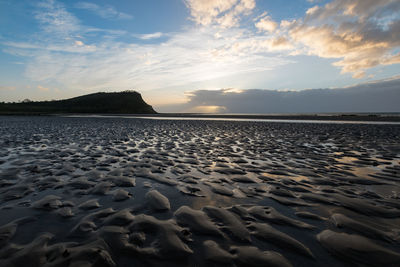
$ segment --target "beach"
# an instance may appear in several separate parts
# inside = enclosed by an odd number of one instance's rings
[[[242,120],[218,120],[233,118],[228,116],[215,120],[191,119],[102,117],[22,116],[0,116],[0,266],[281,266],[400,266],[400,126],[397,119],[376,120],[385,124],[373,124],[373,115],[364,120],[356,119],[367,123],[352,123],[348,116],[336,116],[333,123],[320,123],[309,117],[300,118],[314,122],[290,122],[281,117],[279,121],[259,121],[254,117],[235,117]],[[267,116],[258,119],[272,119]]]

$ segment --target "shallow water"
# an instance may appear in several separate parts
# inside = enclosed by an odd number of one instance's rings
[[[274,123],[266,121],[160,120],[134,118],[70,117],[0,117],[0,247],[0,266],[20,266],[28,263],[32,266],[74,266],[86,264],[90,266],[225,266],[340,266],[347,265],[400,266],[400,125],[392,125],[288,122]],[[156,189],[162,196],[156,193],[147,194]]]
[[[232,121],[255,122],[264,122],[287,123],[305,123],[328,124],[361,124],[384,125],[400,125],[400,122],[396,121],[388,121],[350,120],[326,120],[320,119],[316,120],[298,119],[267,119],[232,117],[232,118],[215,115],[217,117],[201,117],[181,116],[177,117],[171,116],[148,116],[126,115],[64,115],[64,117],[89,118],[114,118],[137,119],[165,120],[180,120],[178,121],[187,120],[194,121],[198,120],[203,121]],[[224,115],[230,115],[228,114],[221,114]],[[262,116],[262,114],[259,115]]]

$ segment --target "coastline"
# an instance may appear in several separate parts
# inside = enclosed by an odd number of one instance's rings
[[[182,117],[203,118],[215,118],[234,119],[275,120],[318,120],[341,121],[371,121],[394,122],[400,122],[400,115],[396,114],[395,115],[381,114],[316,114],[206,114],[184,113],[161,113],[157,114],[151,114],[139,115],[145,117],[169,117],[178,118]]]
[[[13,113],[7,112],[9,113],[0,113],[0,116],[82,116],[87,117],[85,116],[124,117],[129,116],[129,117],[152,118],[171,118],[176,119],[183,118],[206,119],[237,119],[260,120],[284,120],[325,121],[345,121],[388,122],[400,122],[400,114],[386,113],[342,113],[344,114],[336,113],[308,114],[228,114],[184,113],[168,113],[146,114],[124,114],[102,113],[41,113],[19,112]]]

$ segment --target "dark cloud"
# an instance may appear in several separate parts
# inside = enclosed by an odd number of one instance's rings
[[[191,93],[189,102],[183,105],[171,107],[163,111],[171,112],[173,111],[180,112],[193,110],[197,107],[202,106],[221,106],[226,113],[312,113],[339,112],[400,112],[400,76],[394,79],[377,81],[358,85],[346,88],[328,89],[313,89],[298,91],[283,91],[254,89],[244,90],[240,93],[227,90],[198,90]]]

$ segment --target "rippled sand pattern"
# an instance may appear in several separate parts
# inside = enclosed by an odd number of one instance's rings
[[[400,125],[354,125],[213,121],[181,121],[104,118],[16,117],[0,117],[0,266],[400,266]]]

